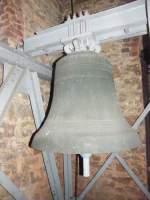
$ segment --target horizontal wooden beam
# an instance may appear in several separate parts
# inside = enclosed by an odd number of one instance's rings
[[[39,76],[40,77],[46,79],[50,79],[51,75],[51,66],[46,65],[38,62],[34,60],[31,56],[26,55],[25,53],[18,49],[11,48],[6,45],[2,43],[0,43],[0,62],[3,63],[8,63],[13,65],[17,65],[19,67],[23,69],[29,69],[30,71],[37,72]]]
[[[43,31],[32,37],[28,38],[24,40],[24,50],[29,53],[33,56],[40,55],[48,53],[53,53],[58,51],[62,52],[65,44],[76,38],[86,38],[94,36],[97,44],[131,37],[136,36],[143,35],[147,33],[147,26],[146,9],[145,0],[139,0],[115,8],[104,11],[91,15],[85,13],[85,15],[81,14],[80,13],[80,17],[74,17],[73,19],[69,19],[63,24],[61,24]],[[148,6],[148,11],[150,10],[150,6]]]

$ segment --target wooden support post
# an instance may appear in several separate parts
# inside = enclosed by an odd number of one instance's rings
[[[150,39],[149,35],[145,35],[147,36],[143,36],[143,50],[141,54],[141,58],[142,76],[143,90],[144,106],[145,106],[149,103],[150,99]],[[148,186],[149,192],[150,190],[150,144],[150,115],[149,113],[145,119],[146,137],[146,150],[147,168],[147,172]]]
[[[71,155],[67,154],[64,154],[64,185],[65,189],[64,192],[65,200],[69,200],[73,197],[72,184],[72,170],[71,159]]]
[[[8,108],[10,102],[18,88],[19,84],[22,82],[25,72],[26,71],[16,66],[10,69],[9,70],[5,68],[5,75],[3,83],[0,89],[0,124],[2,121],[2,119],[5,113]],[[18,187],[11,181],[9,177],[7,177],[1,170],[0,172],[0,185],[6,190],[7,190],[10,195],[16,200],[27,200],[22,191],[20,191]],[[4,67],[6,67],[7,63]]]
[[[39,128],[43,120],[44,120],[45,114],[40,88],[40,86],[38,78],[37,73],[32,73],[28,71],[27,76],[27,80],[26,84],[27,90],[31,103],[31,105],[35,122],[37,128]],[[52,194],[54,200],[64,200],[63,195],[60,183],[58,172],[54,155],[50,153],[45,151],[46,152],[42,152],[45,166],[47,173],[49,184],[51,188]]]
[[[13,68],[12,68],[6,77],[0,89],[0,121],[1,121],[7,108],[8,108],[8,106],[12,98],[12,97],[15,93],[17,89],[23,78],[25,71],[20,68],[16,66]]]

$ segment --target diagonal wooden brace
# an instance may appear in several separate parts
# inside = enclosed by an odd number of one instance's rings
[[[92,188],[93,186],[101,175],[102,175],[107,168],[112,162],[115,159],[117,159],[123,167],[127,172],[132,179],[143,193],[144,193],[148,200],[150,200],[150,193],[147,188],[146,188],[142,182],[134,173],[129,167],[123,158],[122,158],[116,153],[112,153],[106,160],[103,165],[98,171],[94,177],[92,179],[81,193],[77,199],[80,200],[82,200],[85,196]],[[148,103],[144,110],[137,119],[132,127],[134,129],[138,129],[138,128],[150,111],[150,103]]]
[[[0,124],[2,121],[2,119],[5,113],[9,106],[11,100],[17,90],[19,85],[23,79],[23,78],[25,74],[25,70],[22,69],[16,66],[9,69],[4,81],[0,89]],[[14,183],[1,171],[0,172],[0,185],[6,189],[14,199],[19,200],[27,200],[25,196],[24,195]],[[4,70],[6,70],[5,68]]]
[[[26,85],[26,89],[30,99],[32,109],[35,122],[37,129],[40,126],[45,116],[45,112],[44,110],[42,96],[41,94],[39,80],[36,72],[34,73],[32,73],[28,71],[27,74]],[[59,178],[58,172],[54,155],[48,152],[42,152],[45,166],[47,173],[49,183],[53,197],[54,200],[62,200],[64,199],[63,196]]]
[[[18,87],[22,80],[25,73],[25,70],[23,70],[20,68],[16,66],[12,68],[9,72],[5,80],[4,81],[4,82],[0,88],[0,106],[1,104],[0,109],[0,121],[1,121],[3,117],[6,110],[7,109],[8,109],[9,104]]]

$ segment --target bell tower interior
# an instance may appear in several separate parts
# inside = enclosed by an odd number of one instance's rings
[[[85,160],[79,155],[80,151],[76,153],[72,151],[69,157],[72,162],[72,171],[69,175],[64,173],[64,167],[69,170],[70,162],[64,165],[64,160],[69,158],[66,151],[64,156],[62,152],[47,156],[45,152],[42,153],[29,145],[32,135],[44,123],[43,119],[45,114],[47,115],[52,108],[49,104],[49,99],[53,85],[50,74],[56,73],[57,65],[65,53],[61,51],[51,52],[48,48],[43,50],[40,45],[44,43],[47,48],[50,37],[39,40],[39,45],[35,51],[24,53],[26,45],[26,38],[40,38],[42,33],[47,34],[51,27],[59,26],[63,26],[64,22],[69,25],[68,16],[72,15],[70,20],[84,17],[88,9],[89,16],[106,10],[113,9],[119,6],[125,6],[126,4],[136,2],[132,0],[30,0],[24,1],[20,0],[0,0],[0,63],[0,78],[1,82],[0,97],[3,97],[0,103],[0,134],[1,138],[0,145],[0,200],[39,200],[69,200],[73,199],[98,200],[145,200],[150,199],[149,191],[150,187],[150,117],[148,114],[144,121],[139,127],[137,132],[141,142],[140,148],[130,149],[119,153],[120,157],[114,153],[110,158],[111,163],[89,191],[85,195],[83,199],[80,194],[96,174],[100,167],[102,167],[109,154],[102,152],[103,153],[90,154],[90,160],[85,156]],[[144,32],[143,35],[134,35],[104,42],[98,43],[100,49],[96,46],[95,51],[99,51],[98,55],[108,60],[112,67],[112,76],[116,98],[122,114],[128,124],[132,127],[149,102],[150,98],[150,49],[149,32]],[[66,93],[62,93],[63,87],[61,84],[59,95],[68,95],[68,98],[63,101],[60,96],[58,98],[58,103],[61,100],[63,110],[65,106],[70,110],[77,111],[75,104],[78,103],[78,99],[74,100]],[[70,64],[68,60],[64,66],[63,60],[58,69],[67,67],[66,71],[59,71],[61,78],[67,76],[77,60]],[[124,170],[121,158],[123,158],[131,169],[141,181],[138,186],[135,183],[131,178],[132,174],[130,170]],[[67,39],[60,36],[65,33],[60,31],[58,35],[57,31],[53,36],[52,41],[59,35],[62,40],[59,40],[60,44],[53,43],[52,48],[57,50],[58,46],[66,45]],[[69,141],[67,134],[63,137],[60,135],[57,144],[67,149]],[[91,92],[87,83],[85,87],[87,91],[87,104],[91,99],[92,104],[98,96]],[[102,146],[102,143],[96,141],[95,137],[89,149],[96,149],[96,145]],[[76,147],[79,136],[76,134],[70,143]],[[88,176],[84,176],[84,166],[85,162],[89,167],[90,173],[87,172]],[[95,78],[98,74],[97,68],[93,64],[93,68],[88,76],[95,72]],[[58,128],[67,132],[67,124],[62,126],[59,122]],[[67,195],[62,199],[61,194],[57,193],[61,184],[62,188],[62,193]],[[74,89],[69,81],[66,88],[72,92]],[[107,81],[103,88],[103,94],[109,89]],[[143,0],[138,0],[139,5],[135,8],[145,5]],[[72,188],[68,185],[66,189],[63,182],[71,182]],[[56,165],[50,166],[46,163],[52,163],[54,160],[55,155]],[[125,34],[131,30],[125,27],[123,29]],[[22,65],[26,66],[23,72],[19,71]],[[4,47],[3,43],[14,50],[12,51]],[[66,46],[66,51],[69,55],[70,46]],[[74,127],[73,132],[76,132],[80,124]],[[54,180],[54,184],[51,188],[50,180]],[[87,111],[86,105],[82,101],[84,109]],[[113,140],[114,143],[118,140],[117,135]],[[96,26],[98,30],[101,24],[97,23]],[[97,87],[96,78],[94,80],[95,88]],[[133,29],[134,25],[131,23],[129,28]],[[65,109],[65,118],[69,115]],[[6,59],[2,58],[3,54],[1,51],[4,52]],[[77,74],[77,67],[72,76]],[[3,110],[4,104],[8,108],[1,112]],[[58,119],[62,117],[61,114],[57,114]],[[80,115],[77,115],[76,120],[79,121]],[[2,90],[8,88],[5,93],[4,95]],[[38,77],[35,68],[38,69],[39,80]],[[22,191],[26,198],[18,192]],[[75,46],[74,50],[78,49],[77,43]],[[18,51],[17,56],[12,53]],[[60,184],[58,184],[58,176],[60,179]],[[11,90],[10,98],[7,97]],[[83,123],[80,127],[84,130]],[[44,165],[43,158],[47,161]],[[31,76],[30,71],[35,72]],[[94,95],[90,100],[90,94]],[[56,166],[58,169],[58,175],[56,172]],[[50,66],[52,66],[52,71],[50,72]],[[79,86],[81,80],[77,81]],[[29,104],[33,105],[32,110]],[[33,115],[37,116],[36,121]],[[113,27],[109,33],[113,32]],[[99,36],[103,33],[99,31]],[[11,59],[11,63],[6,62]],[[9,76],[11,79],[11,84],[9,81]],[[37,94],[41,94],[40,99]],[[42,109],[40,107],[43,100]],[[111,150],[111,140],[109,146]],[[65,175],[69,179],[66,181]],[[107,25],[104,21],[103,26]],[[82,69],[79,74],[82,75]],[[112,109],[109,110],[112,115]],[[35,45],[34,41],[31,46]],[[33,109],[36,104],[37,108]],[[104,109],[101,107],[100,112]],[[54,123],[53,130],[56,126]],[[143,27],[140,23],[139,27]],[[4,102],[8,99],[8,103]],[[21,80],[25,81],[26,85]],[[52,190],[55,188],[56,192]],[[141,187],[142,191],[138,188]]]

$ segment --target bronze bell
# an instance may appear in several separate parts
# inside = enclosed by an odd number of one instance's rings
[[[138,135],[135,130],[132,129],[124,118],[118,105],[115,92],[114,82],[112,76],[112,65],[104,58],[93,52],[82,52],[70,54],[64,57],[57,62],[54,83],[54,90],[51,108],[49,113],[43,125],[35,135],[32,141],[31,146],[36,149],[41,150],[47,150],[52,152],[80,154],[89,153],[105,153],[116,152],[137,147],[140,143]]]

